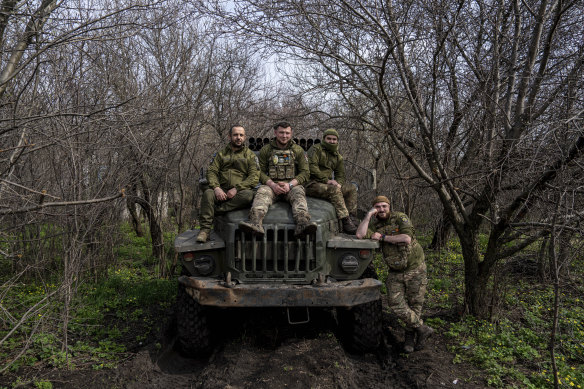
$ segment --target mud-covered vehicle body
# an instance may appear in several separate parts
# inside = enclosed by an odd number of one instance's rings
[[[206,243],[196,243],[199,230],[186,230],[175,239],[175,249],[180,255],[183,273],[179,278],[177,309],[178,341],[181,347],[187,354],[200,354],[211,350],[211,334],[210,315],[216,307],[226,309],[272,307],[288,309],[306,307],[306,322],[309,318],[308,309],[328,307],[335,309],[340,332],[355,349],[364,351],[376,348],[381,340],[381,316],[380,283],[377,279],[364,277],[378,246],[378,241],[364,240],[341,233],[335,210],[329,202],[307,196],[310,217],[317,225],[316,233],[297,239],[294,235],[295,225],[288,202],[276,202],[270,208],[263,221],[265,233],[261,238],[238,229],[238,222],[247,219],[249,209],[233,211],[215,218],[214,229]]]

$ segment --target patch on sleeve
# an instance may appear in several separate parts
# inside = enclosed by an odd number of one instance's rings
[[[409,221],[408,217],[404,215],[405,216],[401,216],[400,219],[401,221],[405,223],[409,223]]]
[[[254,156],[256,165],[259,170],[259,160],[257,156]]]

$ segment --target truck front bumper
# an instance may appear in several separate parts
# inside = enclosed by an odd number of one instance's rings
[[[217,280],[211,280],[204,278],[181,276],[178,280],[185,288],[188,294],[192,296],[196,301],[205,306],[227,307],[350,307],[380,299],[380,292],[381,282],[371,278],[347,281],[324,282],[311,285],[269,284],[235,284]]]

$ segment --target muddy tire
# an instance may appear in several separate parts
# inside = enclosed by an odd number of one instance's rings
[[[345,308],[337,308],[337,318],[339,330],[342,340],[346,347],[356,352],[372,352],[378,349],[382,344],[382,304],[380,299],[367,303],[358,305],[349,309]]]
[[[176,310],[177,324],[178,344],[180,352],[185,356],[192,357],[199,357],[208,355],[212,349],[211,334],[209,322],[208,308],[201,305],[192,298],[186,291],[184,285],[179,285],[177,297],[177,305]]]

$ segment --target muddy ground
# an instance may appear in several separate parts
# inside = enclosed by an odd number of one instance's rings
[[[37,371],[35,377],[50,380],[55,388],[284,388],[485,388],[480,372],[471,366],[452,363],[454,355],[448,351],[448,340],[438,332],[430,339],[426,349],[407,355],[401,353],[403,333],[392,316],[386,313],[384,317],[384,331],[387,345],[376,353],[359,354],[349,351],[337,337],[333,311],[313,312],[310,325],[289,325],[282,311],[248,311],[222,313],[220,331],[224,335],[217,339],[217,345],[210,356],[198,359],[186,358],[179,353],[175,344],[176,324],[171,320],[164,324],[162,332],[128,354],[127,359],[116,368],[95,371],[91,369]],[[443,311],[428,314],[452,320],[452,316]]]

